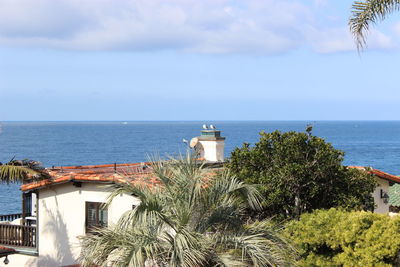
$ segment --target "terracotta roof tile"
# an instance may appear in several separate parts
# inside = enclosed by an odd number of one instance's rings
[[[382,179],[383,179],[396,183],[400,183],[400,177],[398,176],[387,173],[380,170],[374,169],[369,167],[357,166],[348,166],[348,168],[350,168],[362,170],[366,171],[371,174],[375,175]]]
[[[54,167],[47,170],[52,177],[49,179],[30,182],[21,186],[21,191],[27,191],[64,183],[71,181],[90,182],[122,183],[127,182],[149,186],[153,186],[158,184],[161,182],[155,177],[154,177],[152,169],[149,163],[132,163],[128,164],[116,164],[96,165],[80,166]],[[366,171],[383,179],[400,184],[400,177],[375,169],[369,167],[357,166],[349,166],[347,167]],[[210,171],[209,175],[213,176],[216,174]]]
[[[116,182],[121,183],[126,182],[139,183],[144,183],[148,185],[152,185],[157,183],[156,177],[152,176],[153,171],[149,163],[132,163],[128,164],[114,164],[98,165],[78,166],[58,167],[54,167],[47,170],[51,177],[51,178],[44,180],[30,182],[21,186],[21,191],[28,191],[71,181],[90,182],[103,182],[114,183]]]

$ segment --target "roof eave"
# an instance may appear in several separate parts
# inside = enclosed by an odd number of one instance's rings
[[[54,186],[70,183],[76,182],[89,183],[111,184],[115,184],[117,182],[113,181],[95,180],[85,180],[75,179],[72,179],[68,180],[55,183],[51,183],[44,185],[39,185],[41,186],[33,187],[28,189],[24,189],[23,187],[24,185],[21,186],[21,191],[24,192],[30,192],[40,190]]]

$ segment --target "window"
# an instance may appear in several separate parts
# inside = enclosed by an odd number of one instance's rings
[[[93,231],[93,228],[106,227],[107,227],[108,218],[108,213],[106,208],[105,208],[101,206],[105,204],[104,203],[96,202],[86,202],[86,232],[89,233]]]
[[[32,216],[32,193],[24,193],[23,196],[23,212],[25,216]]]

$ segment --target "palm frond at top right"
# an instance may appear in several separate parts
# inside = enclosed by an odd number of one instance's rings
[[[352,8],[352,14],[349,20],[349,24],[350,30],[353,35],[355,39],[358,50],[362,50],[366,45],[366,38],[368,33],[370,29],[371,24],[375,24],[383,20],[390,14],[400,9],[400,0],[367,0],[363,1],[357,1],[353,3]]]

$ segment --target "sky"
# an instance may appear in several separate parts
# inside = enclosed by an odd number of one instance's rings
[[[351,10],[352,0],[169,0],[0,0],[0,121],[5,121],[170,120],[398,120],[400,95],[398,67],[400,60],[400,22],[398,14],[392,14],[388,20],[373,27],[368,37],[368,47],[359,54],[347,25]]]

